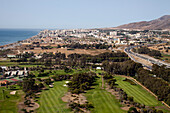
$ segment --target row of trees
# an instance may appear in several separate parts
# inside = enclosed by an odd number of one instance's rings
[[[162,65],[164,66],[158,66],[160,65],[153,64],[152,69],[152,73],[158,77],[159,77],[165,80],[166,81],[170,82],[170,68],[166,68],[166,66]]]
[[[16,60],[10,60],[13,62],[19,62],[20,65],[42,65],[49,66],[58,65],[62,66],[79,67],[84,68],[92,64],[97,63],[101,63],[106,60],[108,60],[110,62],[121,62],[129,60],[128,56],[125,53],[119,52],[116,53],[112,52],[101,53],[101,54],[95,56],[84,54],[76,54],[76,53],[68,55],[68,58],[65,57],[67,56],[63,53],[59,53],[61,52],[57,53],[54,53],[56,54],[50,53],[45,53],[41,55],[43,57],[39,59],[33,58],[35,57],[34,54],[27,54],[23,55],[26,57],[20,57],[20,59]]]
[[[153,78],[150,74],[151,72],[142,68],[140,68],[137,73],[138,77],[137,75],[137,80],[140,82],[150,90],[158,96],[158,100],[162,100],[165,101],[169,106],[170,104],[170,95],[169,91],[170,93],[170,88],[169,83],[168,83],[161,79],[154,77]]]
[[[134,47],[133,51],[138,53],[141,54],[148,54],[150,56],[161,57],[161,55],[160,51],[154,50],[152,50],[146,47],[143,47],[136,49]]]
[[[8,54],[15,53],[9,49],[5,49],[7,50],[0,50],[0,57],[6,57],[7,55]]]
[[[138,69],[142,67],[142,65],[138,63],[136,63],[133,61],[127,60],[129,61],[121,62],[115,62],[109,63],[107,60],[103,62],[102,65],[103,66],[105,71],[109,73],[118,74],[130,76],[135,76],[135,73],[136,75]]]
[[[75,43],[71,43],[73,44],[65,45],[64,46],[64,47],[76,49],[94,49],[92,48],[99,49],[108,49],[109,47],[113,47],[111,45],[101,44],[83,44]]]
[[[104,53],[103,53],[95,56],[83,54],[76,54],[76,53],[68,55],[68,59],[66,60],[68,60],[67,64],[70,66],[74,67],[75,66],[79,66],[84,67],[88,65],[86,64],[93,63],[101,63],[106,60],[114,62],[121,62],[129,60],[128,56],[124,53],[120,52],[115,53],[113,52],[110,53],[108,52]]]

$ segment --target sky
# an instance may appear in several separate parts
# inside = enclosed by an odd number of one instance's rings
[[[115,27],[124,24],[141,21],[147,21],[158,18],[164,15],[170,15],[170,0],[0,0],[0,28],[12,28],[45,29],[66,29],[89,28],[94,28]]]

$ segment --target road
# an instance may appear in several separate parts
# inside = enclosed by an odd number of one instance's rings
[[[152,67],[144,63],[139,61],[140,60],[136,61],[138,60],[134,59],[132,55],[133,55],[140,58],[145,60],[153,64],[156,64],[160,66],[164,65],[168,68],[170,68],[170,64],[169,63],[165,63],[165,62],[159,60],[152,57],[143,55],[136,53],[135,53],[131,50],[136,47],[138,46],[129,46],[131,47],[126,47],[124,50],[125,53],[134,61],[140,63],[145,67],[147,67],[150,71],[152,68]],[[138,45],[141,46],[143,45]]]

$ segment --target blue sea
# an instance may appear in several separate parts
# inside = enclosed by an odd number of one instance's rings
[[[27,39],[38,34],[40,30],[34,29],[0,29],[0,46],[12,43],[23,40]]]

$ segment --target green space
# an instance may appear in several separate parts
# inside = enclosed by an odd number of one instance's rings
[[[40,108],[38,109],[38,113],[67,113],[71,112],[70,109],[67,109],[66,106],[67,103],[64,103],[61,99],[67,91],[67,87],[63,86],[65,83],[65,81],[58,81],[60,82],[55,82],[54,87],[49,89],[50,90],[43,90],[41,95],[39,99]]]
[[[20,90],[19,86],[16,86],[15,84],[16,89],[12,90],[8,89],[10,88],[2,87],[0,87],[0,113],[17,113],[18,107],[17,108],[17,103],[21,100],[21,96],[25,94],[24,93],[22,90]],[[10,95],[10,92],[13,91],[17,91],[15,95]],[[4,89],[4,94],[3,92]]]
[[[34,67],[41,66],[43,65],[17,65],[20,67]]]
[[[122,113],[126,112],[124,111],[120,108],[121,106],[118,101],[119,100],[116,100],[114,96],[110,93],[103,89],[101,89],[101,86],[102,82],[101,78],[98,78],[98,79],[95,84],[96,84],[92,89],[87,91],[87,93],[85,93],[85,97],[86,96],[88,101],[92,103],[94,107],[91,111],[93,112],[91,113]],[[97,73],[100,72],[102,71],[97,71]]]
[[[127,96],[131,96],[134,97],[134,101],[139,102],[139,103],[144,104],[148,106],[157,106],[161,104],[157,99],[156,101],[156,98],[147,91],[141,87],[141,86],[137,84],[138,85],[132,85],[128,82],[126,81],[122,81],[126,78],[119,76],[115,76],[115,78],[117,81],[116,83],[119,85],[117,86],[121,88],[129,95]]]
[[[170,55],[164,54],[163,53],[161,58],[160,56],[160,59],[165,61],[166,62],[170,63]]]
[[[0,61],[0,66],[11,66],[18,65],[18,63],[16,62],[11,62],[8,60],[4,61]]]
[[[48,77],[48,76],[53,76],[53,75],[68,75],[69,74],[70,75],[78,73],[87,72],[88,70],[74,70],[74,69],[71,71],[70,72],[65,72],[64,70],[44,70],[44,72],[43,73],[47,73],[47,76],[45,76],[45,77]],[[38,77],[38,75],[41,71],[31,71],[32,73],[35,74],[36,77]],[[44,78],[44,77],[40,77],[40,78]],[[51,72],[50,71],[51,71]],[[50,72],[50,73],[49,73]]]
[[[32,64],[27,64],[29,65],[24,64],[26,65],[21,65],[20,63],[16,62],[12,62],[8,59],[6,60],[1,60],[0,62],[0,66],[14,66],[27,67],[33,67],[41,66],[43,65]]]

